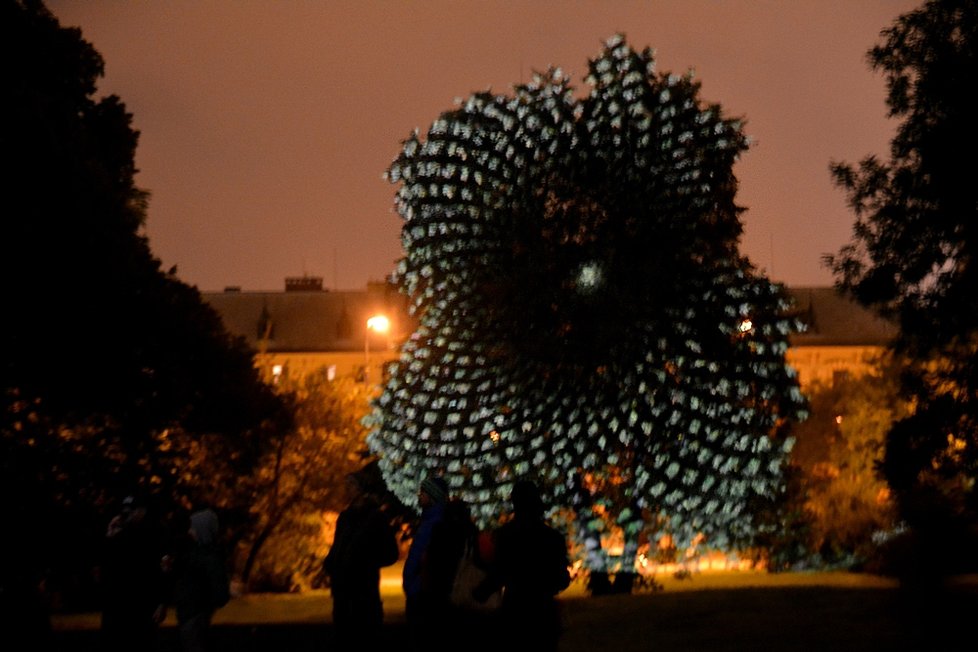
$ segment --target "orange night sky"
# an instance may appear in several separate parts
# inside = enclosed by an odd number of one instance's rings
[[[343,1],[173,0],[160,2],[49,0],[48,5],[64,26],[77,26],[107,61],[100,92],[118,94],[132,113],[140,136],[137,183],[152,193],[147,225],[151,248],[167,269],[176,264],[180,278],[207,292],[235,284],[245,290],[283,290],[285,276],[320,275],[328,288],[357,289],[390,273],[400,255],[400,219],[393,209],[394,187],[381,177],[412,129],[425,131],[437,116],[474,91],[509,93],[511,86],[552,65],[562,67],[582,90],[587,63],[611,34],[623,32],[632,48],[654,47],[660,71],[683,73],[693,68],[705,101],[720,103],[728,117],[744,117],[754,144],[737,165],[745,233],[740,248],[773,279],[793,285],[831,285],[832,278],[819,260],[849,240],[853,218],[827,170],[831,160],[855,162],[870,153],[886,156],[894,125],[886,119],[883,78],[870,70],[864,55],[896,17],[920,4],[906,0],[593,0],[565,1],[495,0]]]

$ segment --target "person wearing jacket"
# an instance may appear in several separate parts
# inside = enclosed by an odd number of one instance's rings
[[[383,620],[383,607],[380,591],[380,569],[394,564],[398,560],[399,550],[395,530],[379,496],[370,486],[368,479],[351,473],[347,478],[348,487],[353,495],[351,502],[340,514],[337,520],[333,543],[323,562],[323,573],[329,577],[333,604],[333,625],[337,647],[342,650],[373,649],[378,646]]]
[[[145,503],[133,496],[127,496],[122,503],[120,513],[113,518],[108,525],[104,540],[100,563],[95,570],[102,598],[102,610],[100,631],[103,650],[108,652],[138,649],[153,650],[159,645],[158,628],[165,615],[165,580],[161,563],[164,553],[161,529]]]
[[[417,650],[428,649],[427,640],[430,636],[432,629],[440,626],[436,621],[441,610],[440,594],[431,587],[430,575],[426,568],[428,561],[428,549],[435,529],[444,519],[445,509],[448,498],[448,486],[444,479],[438,476],[428,476],[420,484],[418,499],[421,510],[420,519],[414,531],[412,541],[405,560],[402,576],[402,585],[405,596],[405,615],[408,626],[410,649]]]
[[[225,555],[221,544],[218,516],[212,509],[203,509],[190,514],[187,534],[175,552],[172,561],[172,601],[175,609],[180,640],[184,652],[205,652],[211,647],[209,641],[211,621],[215,612],[230,600],[230,584]]]
[[[511,494],[512,516],[494,532],[494,556],[486,579],[475,592],[477,599],[484,599],[500,589],[504,590],[500,612],[503,640],[515,648],[555,652],[562,632],[562,617],[556,596],[570,585],[569,560],[565,536],[546,521],[544,504],[537,486],[531,479],[520,479],[515,482]]]

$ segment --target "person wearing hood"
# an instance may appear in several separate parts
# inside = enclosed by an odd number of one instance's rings
[[[418,495],[418,504],[421,510],[419,522],[414,530],[411,544],[407,553],[402,573],[402,586],[405,597],[405,613],[410,639],[410,649],[420,650],[429,648],[428,643],[433,627],[436,631],[440,626],[437,621],[439,613],[437,596],[433,591],[428,581],[430,574],[427,570],[428,560],[428,550],[435,529],[444,519],[445,510],[449,495],[447,482],[441,476],[427,476],[420,484]]]
[[[225,556],[221,543],[218,516],[212,509],[202,509],[191,514],[186,538],[172,560],[173,586],[173,604],[175,608],[179,635],[184,652],[204,652],[209,649],[209,637],[211,621],[216,610],[224,606],[230,600],[230,585]]]

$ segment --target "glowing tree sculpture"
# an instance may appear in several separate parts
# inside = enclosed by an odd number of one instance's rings
[[[420,325],[405,344],[371,416],[370,445],[392,490],[408,505],[415,505],[418,482],[429,472],[444,474],[454,494],[469,500],[480,523],[490,523],[503,512],[513,479],[532,474],[553,505],[576,509],[591,570],[606,570],[592,522],[595,509],[626,529],[626,557],[635,555],[635,533],[652,520],[682,548],[702,536],[720,550],[750,539],[756,528],[748,506],[777,495],[789,444],[777,435],[779,425],[802,414],[804,402],[785,357],[789,334],[797,329],[784,289],[760,276],[736,248],[741,229],[732,164],[748,144],[737,121],[722,118],[719,106],[701,104],[693,77],[656,74],[652,51],[634,52],[619,34],[590,62],[589,95],[579,100],[559,68],[535,76],[531,83],[514,87],[513,96],[476,93],[436,119],[423,139],[415,131],[387,172],[396,185],[404,251],[395,276]]]

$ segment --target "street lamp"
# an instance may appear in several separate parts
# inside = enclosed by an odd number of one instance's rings
[[[383,334],[388,332],[390,328],[390,319],[381,313],[368,318],[366,322],[365,339],[365,357],[364,380],[366,385],[369,381],[370,357],[370,331]]]

